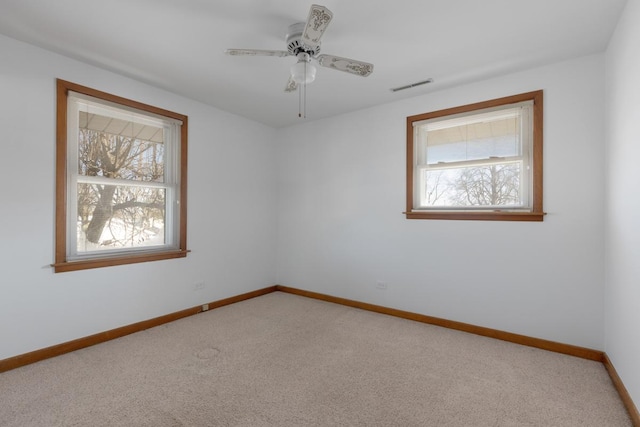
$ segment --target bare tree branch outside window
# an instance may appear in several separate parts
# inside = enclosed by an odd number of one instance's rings
[[[78,239],[103,247],[133,247],[151,239],[163,238],[165,214],[165,193],[163,189],[140,186],[78,183],[78,216],[81,233]],[[78,166],[80,175],[101,177],[140,182],[162,182],[164,178],[163,144],[82,128],[79,130],[78,151]]]

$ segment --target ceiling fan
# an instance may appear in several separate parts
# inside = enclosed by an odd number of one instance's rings
[[[284,92],[294,92],[300,84],[305,85],[314,81],[316,73],[316,68],[312,63],[312,59],[321,66],[364,77],[370,75],[373,71],[373,64],[356,60],[331,55],[319,54],[321,45],[321,39],[334,14],[326,7],[313,4],[310,8],[309,14],[306,22],[300,22],[290,25],[286,34],[286,42],[287,50],[226,49],[227,55],[242,56],[271,56],[280,57],[295,56],[298,61],[291,68],[291,73]]]

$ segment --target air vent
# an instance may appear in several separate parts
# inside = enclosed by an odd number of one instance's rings
[[[403,90],[412,88],[430,83],[432,83],[434,79],[430,78],[429,79],[422,81],[403,86],[395,88],[393,88],[389,89],[393,92],[395,92]]]

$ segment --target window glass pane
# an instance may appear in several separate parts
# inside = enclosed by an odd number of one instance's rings
[[[422,191],[420,203],[425,207],[456,207],[460,208],[469,207],[516,207],[522,205],[521,194],[521,182],[522,166],[520,162],[512,162],[487,165],[431,170],[422,170]]]
[[[79,115],[78,144],[78,173],[82,175],[142,181],[164,182],[164,132],[163,128],[81,111]]]
[[[83,183],[79,183],[77,187],[78,206],[77,229],[77,253],[123,248],[132,248],[145,247],[165,244],[165,189],[130,186],[100,185]]]
[[[427,125],[426,133],[427,155],[427,164],[434,164],[441,162],[449,162],[485,159],[492,157],[513,157],[521,155],[520,126],[520,115],[511,115],[513,116],[464,124],[458,124],[454,126],[430,130]],[[468,118],[473,121],[473,117]]]

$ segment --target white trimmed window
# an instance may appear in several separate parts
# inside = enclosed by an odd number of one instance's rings
[[[183,180],[186,176],[186,117],[65,82],[59,81],[58,127],[58,190],[64,197],[58,197],[57,222],[56,272],[185,256],[186,211],[184,207],[186,192]],[[64,165],[64,173],[59,169]]]
[[[409,170],[407,176],[408,217],[422,219],[486,219],[509,220],[542,220],[542,150],[541,119],[542,92],[535,92],[431,113],[409,117],[407,123],[408,142],[407,146]]]

